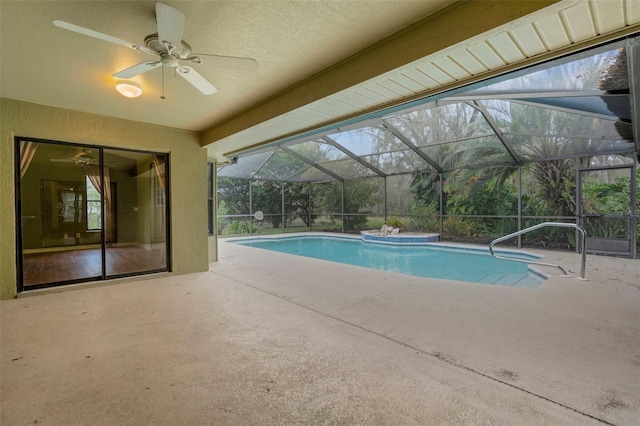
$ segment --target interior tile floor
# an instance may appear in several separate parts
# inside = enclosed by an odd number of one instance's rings
[[[33,292],[39,296],[1,301],[1,424],[111,425],[116,424],[388,424],[392,425],[505,424],[637,424],[640,416],[640,261],[588,256],[586,282],[554,276],[537,289],[426,279],[281,254],[220,241],[220,259],[207,272],[178,276],[166,275],[139,281],[58,292],[50,290]],[[575,275],[579,260],[576,254],[547,253],[546,261],[563,261]]]

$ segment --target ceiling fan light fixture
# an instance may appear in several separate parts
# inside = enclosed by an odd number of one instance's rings
[[[124,80],[118,80],[116,84],[116,90],[121,94],[126,97],[130,98],[134,98],[139,96],[142,94],[142,90],[136,82]]]

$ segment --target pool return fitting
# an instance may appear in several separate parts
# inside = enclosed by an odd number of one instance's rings
[[[578,225],[570,223],[550,222],[544,222],[493,240],[489,245],[489,250],[492,256],[498,259],[533,264],[558,268],[562,273],[562,277],[569,277],[564,268],[556,264],[547,263],[501,256],[494,253],[493,246],[501,242],[532,231],[545,227],[557,227],[574,228],[578,230],[582,235],[580,247],[581,247],[581,266],[580,275],[577,279],[586,281],[585,275],[586,257],[586,239],[587,237],[585,229]]]

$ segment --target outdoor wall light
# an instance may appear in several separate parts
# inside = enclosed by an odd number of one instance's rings
[[[118,80],[116,84],[116,90],[121,94],[126,97],[132,98],[140,96],[142,94],[142,90],[139,85],[135,82],[126,80]]]

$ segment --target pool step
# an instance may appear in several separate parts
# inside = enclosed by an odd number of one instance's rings
[[[477,282],[498,285],[518,287],[536,288],[540,286],[544,280],[542,278],[529,274],[489,274]]]
[[[545,279],[539,276],[534,275],[530,274],[527,274],[524,278],[512,286],[517,287],[536,288],[538,287],[544,283]]]

